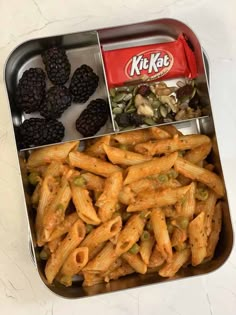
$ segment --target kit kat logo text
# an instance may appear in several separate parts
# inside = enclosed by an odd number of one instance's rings
[[[126,76],[131,79],[142,76],[147,76],[151,79],[159,78],[166,74],[172,68],[173,62],[173,57],[171,53],[167,51],[163,50],[158,51],[151,49],[153,50],[148,50],[140,53],[134,56],[130,59],[126,65],[125,70]]]

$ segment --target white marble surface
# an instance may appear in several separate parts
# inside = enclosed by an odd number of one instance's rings
[[[41,282],[29,256],[27,232],[27,223],[24,210],[22,192],[7,98],[3,78],[3,70],[6,59],[12,49],[26,39],[62,33],[66,33],[166,17],[179,19],[188,24],[196,32],[208,54],[211,66],[211,93],[214,116],[222,159],[234,226],[236,230],[236,187],[235,183],[236,173],[236,147],[235,143],[236,129],[235,87],[236,59],[236,21],[235,17],[236,7],[235,0],[216,1],[212,0],[115,0],[86,1],[76,0],[0,0],[0,201],[0,313],[11,315],[43,315],[84,314],[131,315],[135,314],[196,315],[236,315],[236,251],[235,247],[226,264],[218,271],[205,277],[138,289],[133,289],[126,292],[73,301],[58,298],[49,292]]]

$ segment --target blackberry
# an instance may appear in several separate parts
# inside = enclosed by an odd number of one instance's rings
[[[99,78],[93,71],[93,69],[87,65],[86,66],[85,64],[80,67],[76,69],[72,77],[70,85],[70,91],[73,96],[73,98],[74,102],[81,103],[85,103],[89,98],[95,91],[98,86]]]
[[[64,86],[53,86],[47,91],[46,96],[40,108],[40,114],[44,117],[50,119],[55,119],[61,117],[62,113],[71,105],[72,98],[70,92],[68,88]]]
[[[19,81],[16,91],[16,103],[18,107],[26,113],[30,113],[33,112],[38,111],[41,104],[43,100],[45,93],[46,84],[45,80],[46,78],[45,74],[43,70],[39,68],[31,68],[25,71]]]
[[[69,78],[71,70],[71,66],[69,62],[68,58],[64,49],[59,47],[52,47],[42,53],[42,59],[45,65],[45,67],[48,77],[53,84],[57,85],[61,85],[67,82]]]
[[[76,121],[76,129],[85,137],[87,137],[92,136],[98,132],[101,127],[105,124],[108,118],[109,111],[108,106],[105,100],[101,99],[92,100],[85,110],[81,113],[79,117]]]
[[[25,120],[22,124],[18,129],[19,136],[20,140],[20,149],[44,145],[59,142],[63,139],[64,135],[64,127],[62,123],[56,120],[49,120],[38,118],[32,118]]]

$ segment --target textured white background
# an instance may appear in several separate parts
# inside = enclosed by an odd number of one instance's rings
[[[52,315],[75,314],[140,315],[162,314],[167,315],[236,315],[236,251],[235,247],[226,264],[218,271],[205,277],[131,290],[125,292],[74,301],[70,301],[59,298],[50,293],[41,282],[29,256],[26,219],[23,204],[20,177],[17,166],[17,160],[7,98],[3,80],[3,68],[7,57],[14,47],[27,39],[49,35],[79,31],[166,17],[179,19],[186,23],[196,32],[209,56],[211,69],[211,96],[214,116],[231,209],[233,224],[236,229],[236,166],[236,147],[235,143],[236,131],[235,87],[236,59],[236,21],[235,17],[236,7],[235,0],[216,1],[212,0],[102,0],[98,1],[86,0],[0,0],[0,202],[0,313],[11,315]]]

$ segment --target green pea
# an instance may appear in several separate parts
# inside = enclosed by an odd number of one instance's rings
[[[89,234],[93,229],[93,225],[89,224],[86,224],[86,234]]]
[[[195,195],[195,198],[201,201],[204,201],[208,199],[209,193],[208,195],[208,190],[203,188],[197,188]]]
[[[174,230],[174,226],[173,225],[169,223],[170,224],[167,224],[168,233],[171,234],[172,234]]]
[[[109,92],[110,92],[110,96],[113,97],[115,97],[116,93],[116,90],[113,88],[111,88]]]
[[[73,180],[74,185],[80,187],[84,187],[86,183],[86,181],[84,177],[80,176],[76,176]]]
[[[134,254],[134,255],[138,253],[140,248],[140,246],[136,243],[129,249],[129,253]]]
[[[168,176],[171,180],[173,178],[174,179],[178,177],[178,172],[177,172],[173,169],[172,169],[168,172]]]
[[[160,174],[158,177],[158,181],[162,183],[166,183],[168,180],[168,176],[165,174]]]
[[[120,144],[119,147],[120,149],[124,150],[128,150],[128,146],[124,144]]]
[[[189,219],[187,217],[183,217],[181,216],[177,218],[177,222],[178,226],[182,229],[186,229],[187,228],[189,223]]]
[[[126,221],[130,218],[132,214],[127,212],[125,212],[122,214],[122,218],[125,222]]]
[[[40,181],[40,177],[38,173],[37,172],[33,172],[29,174],[28,179],[31,185],[36,186],[39,181]]]
[[[39,255],[40,259],[43,260],[47,260],[49,257],[49,251],[48,251],[44,248],[43,248]]]
[[[60,211],[64,211],[64,207],[63,204],[59,203],[61,204],[59,204],[56,206],[56,210]]]
[[[146,230],[144,230],[141,236],[141,240],[144,241],[151,239],[150,238],[150,233]]]
[[[153,231],[153,227],[152,226],[151,221],[148,221],[146,225],[146,229],[149,231]]]

